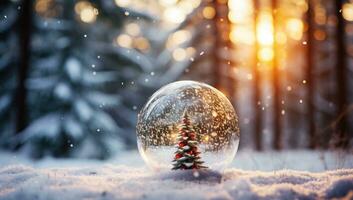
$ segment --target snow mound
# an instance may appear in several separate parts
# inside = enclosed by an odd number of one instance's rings
[[[178,180],[171,178],[161,178],[160,174],[153,174],[144,168],[102,164],[103,165],[86,165],[82,167],[51,167],[35,168],[24,165],[11,165],[0,168],[0,199],[49,199],[54,200],[69,199],[166,199],[170,200],[175,199],[316,199],[339,198],[346,197],[350,200],[353,196],[353,169],[344,169],[315,173],[291,170],[282,170],[269,172],[251,171],[232,169],[227,170],[222,176],[220,182],[196,181],[188,181]]]

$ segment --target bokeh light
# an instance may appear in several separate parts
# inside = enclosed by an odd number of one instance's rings
[[[126,25],[126,31],[129,35],[134,36],[138,36],[141,32],[139,25],[135,23],[130,23]]]
[[[118,6],[122,7],[126,7],[130,5],[131,1],[129,0],[115,0],[115,4]]]
[[[255,39],[253,32],[253,31],[251,28],[243,26],[234,26],[231,31],[230,34],[230,40],[234,43],[241,43],[245,44],[250,45],[254,43]]]
[[[146,38],[142,37],[139,37],[133,40],[134,46],[136,48],[140,50],[141,51],[146,51],[150,48],[150,44],[148,40]]]
[[[258,52],[258,57],[260,61],[267,62],[271,61],[274,57],[274,52],[272,48],[268,47],[265,47],[261,48]]]
[[[247,0],[229,0],[228,4],[230,11],[228,16],[231,22],[236,23],[242,23],[247,20],[252,13],[252,4]]]
[[[177,61],[181,61],[185,60],[187,54],[186,53],[185,49],[181,48],[178,48],[174,50],[172,56],[173,54],[173,58]]]
[[[326,11],[324,7],[320,5],[315,5],[314,8],[314,18],[315,22],[319,25],[324,25],[326,22],[327,18]]]
[[[257,36],[257,41],[262,45],[272,45],[274,41],[273,34],[274,34],[273,25],[273,18],[271,14],[271,12],[265,11],[261,11],[258,18],[257,29],[256,38]]]
[[[161,5],[166,7],[169,6],[175,5],[178,1],[179,0],[159,0],[159,2]]]
[[[296,18],[291,18],[286,21],[286,30],[289,37],[295,40],[301,40],[303,33],[304,25],[302,21],[300,19]]]
[[[129,48],[131,48],[132,43],[132,39],[129,35],[125,34],[120,34],[122,35],[119,35],[116,39],[117,44],[122,47]]]
[[[284,32],[280,31],[276,33],[276,42],[279,44],[285,44],[287,41],[287,36]]]
[[[170,36],[169,37],[167,41],[166,46],[169,49],[173,49],[183,43],[187,41],[191,38],[191,34],[190,31],[184,30],[181,30],[177,31]]]
[[[314,33],[314,38],[319,41],[325,40],[326,39],[326,35],[325,31],[321,30],[315,30]]]
[[[165,20],[172,23],[179,23],[183,22],[186,16],[184,12],[181,8],[175,7],[170,7],[165,10],[163,15]]]
[[[342,8],[342,14],[345,20],[349,21],[353,21],[353,3],[345,3]]]
[[[204,17],[204,18],[209,19],[211,19],[215,16],[216,12],[214,8],[210,6],[206,6],[203,10],[202,13]]]
[[[76,2],[75,8],[75,12],[78,14],[81,21],[87,23],[91,23],[95,22],[98,14],[98,9],[94,7],[93,6],[90,2],[85,1],[81,1],[77,3]]]

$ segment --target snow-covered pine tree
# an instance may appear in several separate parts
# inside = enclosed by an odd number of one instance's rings
[[[196,134],[194,130],[188,115],[187,112],[184,112],[180,126],[180,128],[178,138],[177,150],[175,153],[173,166],[172,170],[176,170],[181,169],[181,170],[192,169],[200,169],[207,168],[207,167],[203,165],[204,161],[201,161],[200,153],[197,146],[198,142],[196,140]]]
[[[35,4],[36,11],[32,44],[32,60],[30,74],[27,81],[29,93],[30,117],[31,124],[19,135],[19,140],[31,153],[33,157],[41,157],[48,154],[55,156],[73,156],[105,158],[113,151],[119,149],[125,141],[131,139],[131,134],[125,128],[117,124],[118,117],[123,118],[127,121],[134,121],[132,105],[127,109],[125,102],[134,102],[135,95],[131,94],[137,91],[133,87],[134,80],[149,66],[144,55],[133,49],[126,49],[113,44],[117,36],[121,31],[124,21],[138,18],[142,20],[148,18],[143,14],[115,6],[114,1],[51,1],[43,7],[44,1],[38,0]]]
[[[1,82],[0,91],[0,147],[9,148],[9,144],[10,138],[14,135],[15,129],[15,118],[14,114],[15,112],[14,107],[15,97],[15,93],[17,85],[18,58],[19,49],[18,46],[18,25],[19,11],[21,7],[16,3],[9,1],[2,1],[0,8],[0,77]]]

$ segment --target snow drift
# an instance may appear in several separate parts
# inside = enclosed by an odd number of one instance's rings
[[[353,169],[344,169],[317,173],[303,172],[291,170],[283,170],[271,172],[248,171],[232,169],[227,170],[223,175],[220,183],[203,181],[184,181],[169,179],[162,179],[158,176],[149,172],[144,168],[133,168],[125,166],[104,165],[91,167],[83,167],[39,168],[37,169],[23,165],[11,165],[0,169],[0,199],[69,199],[180,199],[315,199],[338,198],[346,197],[349,199],[353,198]]]

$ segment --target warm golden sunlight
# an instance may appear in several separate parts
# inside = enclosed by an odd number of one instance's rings
[[[305,26],[301,18],[302,14],[300,13],[307,11],[307,5],[305,1],[298,1],[294,3],[298,6],[290,8],[291,4],[284,4],[277,12],[280,19],[277,23],[278,27],[275,32],[274,25],[274,14],[271,7],[270,1],[264,1],[264,5],[259,5],[259,9],[256,13],[252,10],[254,9],[253,1],[247,0],[232,0],[228,2],[229,10],[228,18],[232,24],[230,33],[229,34],[230,40],[236,45],[252,45],[256,42],[258,45],[258,49],[256,55],[260,62],[271,62],[275,55],[274,46],[275,42],[279,45],[286,45],[288,40],[295,41],[299,44],[303,37]],[[315,33],[315,37],[321,40],[325,37],[321,32]],[[277,57],[280,59],[286,54],[282,53],[278,53]],[[255,28],[252,23],[257,23]],[[347,11],[349,9],[347,5],[346,7]],[[291,9],[293,10],[286,10]]]
[[[228,17],[230,21],[232,24],[230,34],[230,40],[235,44],[240,44],[251,45],[254,43],[255,39],[253,33],[252,20],[253,10],[252,5],[250,0],[241,0],[243,1],[235,0],[230,0],[228,3],[229,8],[229,12]]]
[[[273,19],[272,15],[270,11],[260,11],[259,16],[258,14],[257,30],[256,37],[259,44],[263,46],[272,46],[274,41],[274,36]]]
[[[304,25],[302,21],[300,19],[296,18],[289,18],[288,20],[287,18],[285,29],[289,37],[290,37],[295,40],[301,40],[303,33],[304,29]]]
[[[353,0],[0,0],[0,199],[26,200],[51,199],[79,200],[126,199],[133,200],[192,199],[348,199],[353,200]]]

